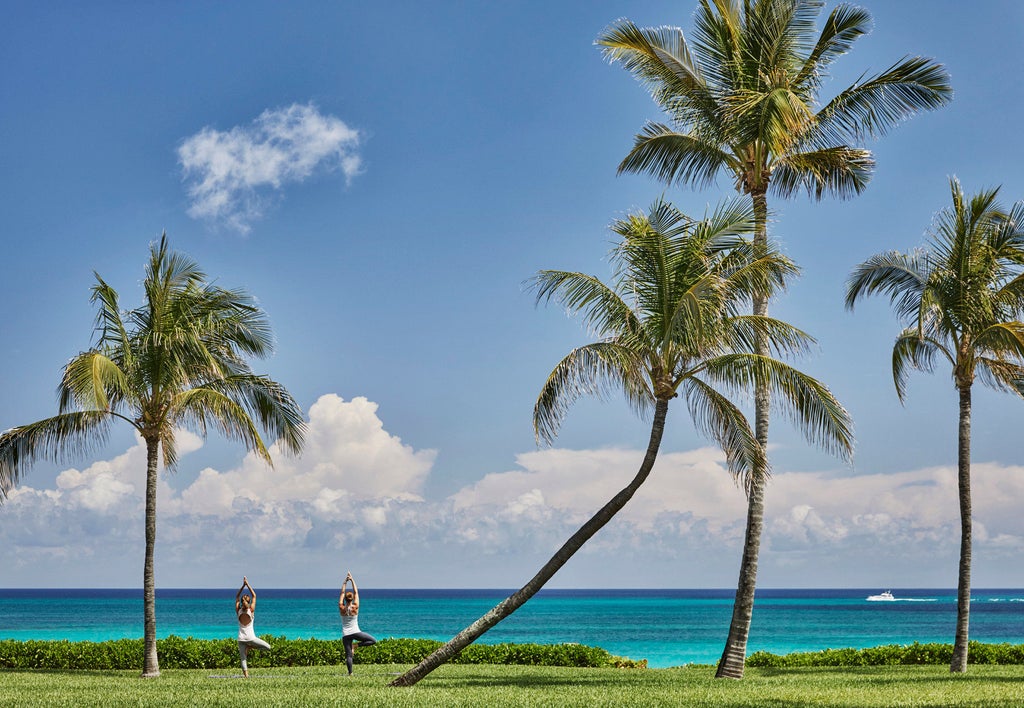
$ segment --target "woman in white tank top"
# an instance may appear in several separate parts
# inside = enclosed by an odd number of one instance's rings
[[[247,662],[248,649],[253,648],[268,650],[272,648],[268,643],[256,636],[254,626],[254,616],[256,604],[256,593],[243,575],[243,584],[236,595],[235,610],[238,622],[238,643],[240,659],[244,677],[249,678]],[[247,588],[251,594],[242,594]]]
[[[371,635],[360,630],[358,623],[359,599],[358,591],[350,571],[344,580],[339,599],[339,607],[343,628],[343,642],[346,654],[346,663],[349,675],[352,675],[354,652],[354,642],[358,642],[358,646],[369,646],[376,643],[376,639]],[[346,590],[346,586],[351,582],[351,590]]]

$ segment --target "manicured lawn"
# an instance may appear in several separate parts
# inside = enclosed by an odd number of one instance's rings
[[[652,670],[591,669],[508,666],[444,666],[414,688],[392,689],[384,685],[405,666],[361,665],[351,679],[336,667],[252,670],[252,679],[214,677],[238,675],[235,670],[168,670],[158,679],[142,680],[136,672],[38,671],[0,671],[0,706],[94,706],[184,705],[203,706],[251,705],[263,707],[332,705],[371,706],[620,706],[825,706],[976,706],[980,708],[1024,705],[1024,666],[970,666],[966,675],[951,675],[946,667],[922,666],[849,668],[749,669],[743,681],[715,681],[711,667]]]

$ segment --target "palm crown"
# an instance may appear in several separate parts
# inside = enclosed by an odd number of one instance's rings
[[[897,316],[906,326],[894,344],[892,363],[895,386],[901,401],[905,398],[909,370],[916,368],[931,373],[937,356],[949,362],[957,389],[971,386],[976,376],[987,386],[1024,395],[1024,322],[1019,321],[1024,314],[1024,205],[1020,201],[1006,212],[997,202],[998,189],[985,190],[967,197],[957,179],[950,179],[952,205],[937,214],[931,236],[929,249],[903,253],[895,251],[874,255],[855,269],[848,282],[846,304],[851,310],[858,298],[877,293],[889,296]]]
[[[211,286],[197,264],[183,255],[169,251],[165,236],[153,250],[146,269],[144,305],[122,313],[117,292],[98,276],[91,299],[98,305],[95,345],[67,363],[58,389],[59,415],[5,432],[0,438],[0,489],[5,491],[17,482],[26,464],[38,457],[61,458],[85,452],[104,441],[110,426],[117,418],[129,422],[147,442],[158,442],[166,468],[174,468],[176,461],[175,429],[181,426],[203,434],[211,424],[231,439],[239,440],[270,463],[270,456],[253,420],[258,421],[285,449],[294,452],[300,448],[304,429],[300,408],[280,383],[252,372],[245,355],[263,357],[272,351],[272,336],[266,316],[244,292]]]
[[[831,451],[848,455],[852,437],[848,415],[823,385],[772,356],[753,354],[754,341],[762,336],[777,355],[803,352],[814,340],[796,328],[769,317],[739,314],[753,293],[781,288],[797,267],[774,249],[758,250],[743,236],[751,231],[752,210],[733,201],[702,221],[694,221],[666,202],[657,202],[647,215],[634,215],[614,223],[611,229],[623,239],[612,253],[616,268],[615,286],[607,286],[594,276],[567,271],[542,271],[533,281],[538,300],[558,299],[569,311],[580,313],[587,327],[601,339],[574,349],[557,365],[542,388],[535,409],[534,420],[538,438],[551,442],[568,408],[582,395],[604,396],[617,389],[641,415],[649,412],[657,401],[667,401],[682,393],[697,427],[722,445],[730,471],[744,477],[765,466],[763,448],[757,443],[742,413],[726,394],[749,390],[758,375],[766,378],[809,438]]]
[[[673,124],[648,123],[619,167],[620,171],[650,173],[662,181],[707,186],[722,169],[733,174],[738,191],[754,195],[773,191],[785,197],[802,188],[818,199],[826,192],[844,197],[863,190],[875,165],[870,151],[855,145],[884,133],[917,111],[937,108],[952,99],[947,75],[942,66],[922,57],[907,57],[878,74],[863,77],[821,106],[817,97],[830,65],[870,29],[870,15],[862,8],[840,4],[830,14],[819,34],[814,26],[824,3],[818,0],[701,0],[695,15],[692,41],[687,41],[681,29],[671,27],[639,28],[627,20],[619,21],[596,39],[608,60],[619,62],[646,86]]]

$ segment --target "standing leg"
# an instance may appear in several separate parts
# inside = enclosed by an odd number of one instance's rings
[[[342,637],[346,655],[346,664],[349,675],[352,675],[353,667],[353,642],[357,635],[357,634]]]
[[[243,674],[244,678],[248,678],[247,656],[248,650],[247,644],[239,640],[238,644],[239,652]]]

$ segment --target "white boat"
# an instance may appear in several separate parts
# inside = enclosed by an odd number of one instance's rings
[[[865,599],[871,601],[894,601],[895,599],[891,591],[888,590],[876,595],[870,595]]]

